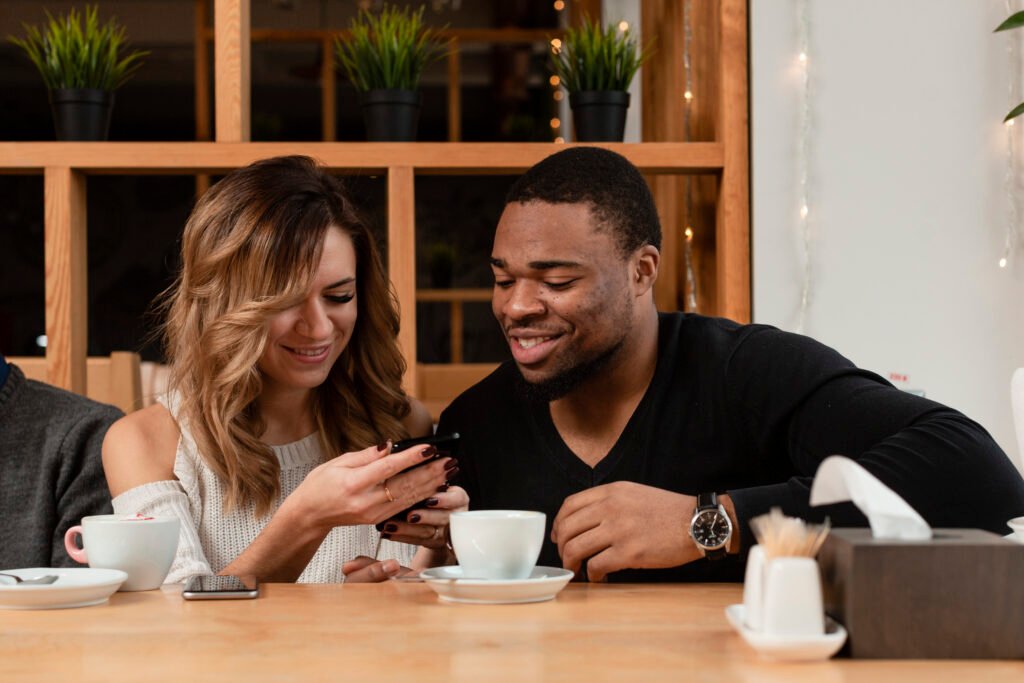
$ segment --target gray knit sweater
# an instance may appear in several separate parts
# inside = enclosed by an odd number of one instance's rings
[[[63,536],[69,527],[80,523],[82,516],[111,513],[110,496],[101,463],[101,445],[108,427],[123,414],[120,410],[45,384],[26,379],[20,369],[11,363],[10,373],[0,391],[0,569],[9,568],[78,566],[64,551]]]

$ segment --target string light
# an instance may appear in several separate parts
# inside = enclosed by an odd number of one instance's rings
[[[555,90],[553,93],[553,99],[557,102],[561,101],[563,98],[563,94],[561,90]]]
[[[550,85],[554,87],[558,87],[560,84],[560,78],[556,75],[552,75],[549,80]]]
[[[564,0],[556,0],[553,5],[556,11],[560,11],[564,10],[565,6],[565,4]]]
[[[550,127],[554,129],[560,127],[561,123],[559,118],[555,117],[550,120]]]
[[[686,289],[685,310],[690,312],[697,311],[696,281],[693,259],[692,246],[694,236],[694,232],[692,228],[688,226],[684,232],[685,239],[684,244],[684,260],[686,279]]]
[[[629,30],[629,24],[627,21],[623,20],[618,24],[618,28],[621,32],[625,32]]]
[[[687,174],[684,181],[684,215],[687,225],[684,231],[684,251],[685,289],[684,310],[688,312],[696,312],[698,308],[697,283],[693,253],[694,230],[689,223],[692,217],[693,197],[693,178]],[[692,111],[693,93],[692,72],[690,54],[692,39],[692,29],[690,11],[692,0],[687,0],[684,5],[684,14],[683,59],[685,88],[683,96],[685,101],[684,112],[684,136],[687,142],[690,138],[690,124]]]
[[[554,142],[560,144],[564,143],[565,141],[563,137],[559,136],[554,138]]]
[[[562,43],[560,39],[555,38],[550,41],[553,50],[557,53],[561,49]]]
[[[1004,127],[1006,142],[1006,167],[1004,177],[1004,190],[1006,194],[1007,216],[1002,254],[998,263],[1000,270],[1007,267],[1016,247],[1019,231],[1019,214],[1017,200],[1018,179],[1017,160],[1017,137],[1014,125],[1016,119],[1009,119]],[[1008,32],[1006,37],[1009,80],[1008,87],[1009,106],[1013,107],[1020,101],[1021,67],[1018,51],[1019,43],[1018,32]],[[1004,4],[1007,16],[1011,16],[1018,10],[1010,0],[1005,0]]]
[[[809,168],[811,153],[811,129],[812,125],[810,108],[811,92],[811,82],[809,65],[810,45],[810,23],[808,13],[808,0],[798,0],[797,5],[798,33],[798,54],[797,58],[801,71],[800,78],[797,165],[798,195],[798,232],[801,243],[803,266],[802,282],[796,331],[800,333],[804,332],[811,295],[813,269],[812,268],[812,235],[809,217],[810,209],[810,197]]]

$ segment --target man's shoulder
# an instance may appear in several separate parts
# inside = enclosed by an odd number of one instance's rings
[[[697,348],[702,354],[712,354],[716,353],[730,355],[741,348],[754,348],[783,346],[794,347],[822,346],[810,337],[785,331],[771,325],[756,323],[742,323],[726,318],[689,313],[661,313],[660,318],[662,336],[673,340],[673,346],[679,348],[689,346]]]
[[[41,382],[26,379],[21,395],[18,400],[18,405],[28,409],[45,406],[45,413],[55,421],[69,422],[88,418],[112,423],[123,416],[123,412],[115,406],[99,402],[78,394]]]
[[[487,376],[458,395],[443,412],[443,418],[451,419],[467,414],[477,414],[483,411],[489,412],[506,408],[515,400],[515,387],[518,374],[513,362],[507,361],[501,364]]]

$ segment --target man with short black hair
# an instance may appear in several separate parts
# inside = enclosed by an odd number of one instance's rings
[[[461,396],[442,414],[438,432],[460,432],[460,470],[473,509],[506,508],[546,511],[550,534],[541,553],[540,565],[563,565],[594,581],[741,580],[745,550],[753,543],[748,520],[777,506],[787,514],[817,521],[829,514],[834,524],[864,526],[867,522],[851,504],[809,508],[809,487],[819,462],[833,453],[853,458],[901,495],[934,526],[983,528],[1006,534],[1005,520],[1024,514],[1024,480],[984,429],[955,410],[901,391],[811,339],[765,326],[681,313],[657,313],[652,295],[660,261],[661,232],[653,199],[641,175],[624,157],[602,149],[586,147],[557,152],[532,168],[512,186],[495,234],[491,260],[495,283],[492,306],[514,358]]]
[[[80,566],[67,555],[64,545],[64,533],[84,516],[111,513],[110,496],[102,468],[101,447],[108,427],[124,414],[118,409],[25,377],[20,369],[0,355],[0,521],[0,569]]]

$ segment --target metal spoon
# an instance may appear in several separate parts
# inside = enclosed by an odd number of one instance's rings
[[[0,576],[14,579],[16,584],[33,585],[46,585],[54,583],[60,576],[55,575],[47,575],[36,577],[29,579],[24,579],[16,575],[5,573],[0,573]]]

